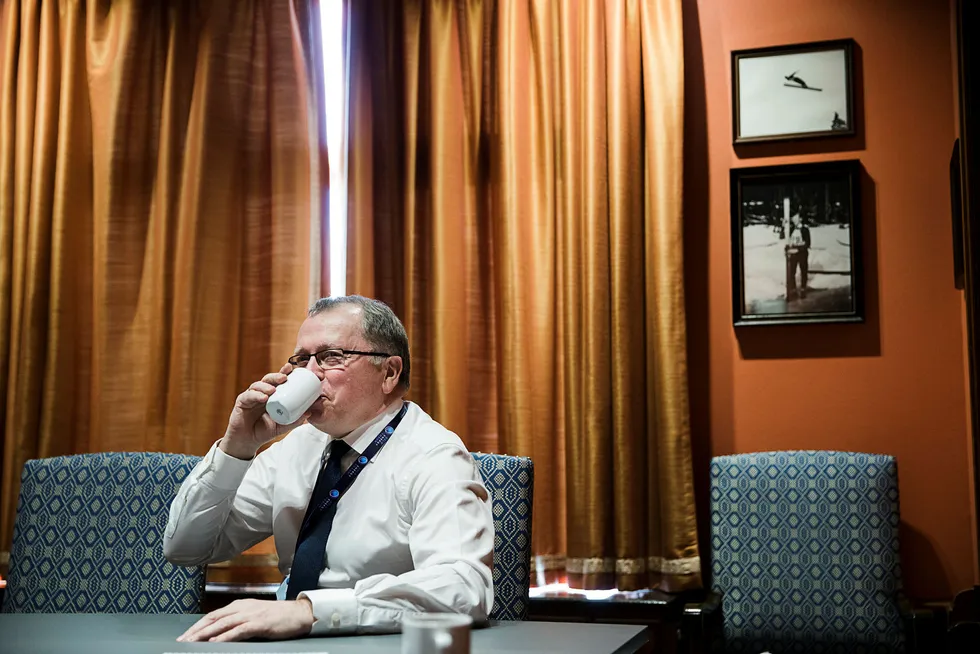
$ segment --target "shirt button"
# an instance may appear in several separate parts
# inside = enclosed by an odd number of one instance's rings
[[[341,615],[335,612],[331,617],[332,626],[336,628],[341,626]]]

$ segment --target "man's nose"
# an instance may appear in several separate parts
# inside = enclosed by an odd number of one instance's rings
[[[312,372],[322,381],[323,381],[325,377],[325,373],[323,369],[318,364],[315,357],[311,356],[307,362],[305,367]]]

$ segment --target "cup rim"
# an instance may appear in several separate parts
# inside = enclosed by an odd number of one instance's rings
[[[322,381],[314,372],[305,367],[301,368],[297,368],[299,367],[293,369],[287,379],[293,376],[294,373],[300,373],[295,377],[306,377],[311,376],[316,380],[318,384]],[[301,374],[300,371],[304,371]]]
[[[456,627],[471,626],[473,622],[472,617],[466,614],[442,612],[418,612],[420,613],[407,614],[402,618],[403,625],[422,627]]]

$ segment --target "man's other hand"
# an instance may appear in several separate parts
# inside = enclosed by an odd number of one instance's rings
[[[281,601],[248,599],[234,601],[227,606],[207,614],[176,640],[180,642],[222,642],[237,641],[255,638],[270,640],[280,640],[300,637],[308,634],[314,622],[311,603],[307,600],[302,598],[294,601]]]

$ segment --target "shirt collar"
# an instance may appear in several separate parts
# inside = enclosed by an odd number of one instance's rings
[[[386,424],[391,421],[401,408],[403,402],[394,402],[386,411],[370,421],[363,424],[349,433],[342,439],[354,450],[359,454],[364,452],[377,436]],[[330,440],[334,440],[332,436]]]

